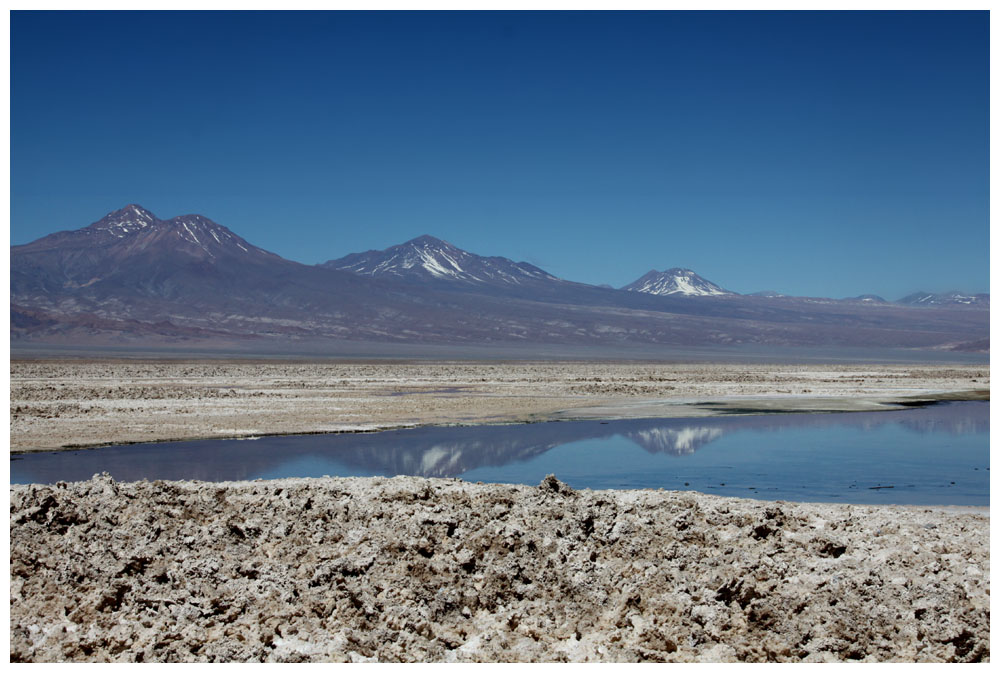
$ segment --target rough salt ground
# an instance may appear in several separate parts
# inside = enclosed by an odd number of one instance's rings
[[[829,661],[983,661],[989,659],[989,515],[976,510],[777,503],[658,491],[574,491],[551,478],[537,488],[414,478],[287,480],[217,484],[191,482],[117,483],[104,476],[76,484],[11,486],[11,661],[545,661]]]

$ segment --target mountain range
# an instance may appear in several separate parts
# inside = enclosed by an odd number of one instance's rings
[[[251,340],[380,342],[458,344],[495,344],[502,343],[688,346],[763,344],[781,346],[843,346],[988,350],[989,295],[916,293],[893,304],[871,294],[848,299],[790,297],[771,292],[743,295],[725,289],[685,268],[652,271],[619,290],[560,279],[531,264],[473,254],[426,234],[386,250],[355,253],[314,266],[291,261],[251,244],[231,230],[198,214],[162,220],[138,205],[129,205],[81,229],[55,233],[30,243],[11,247],[11,338],[16,341],[71,344],[160,343],[228,343]]]

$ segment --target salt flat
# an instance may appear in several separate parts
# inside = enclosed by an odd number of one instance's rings
[[[11,448],[15,451],[45,450],[73,446],[275,434],[381,429],[426,424],[525,422],[553,419],[710,415],[725,409],[696,403],[719,401],[741,407],[756,405],[763,410],[870,410],[918,396],[954,396],[979,398],[989,390],[989,368],[985,365],[791,365],[582,363],[475,363],[465,362],[395,363],[165,362],[109,360],[105,361],[13,361],[11,365]]]
[[[117,482],[103,476],[73,484],[11,486],[11,659],[23,661],[989,661],[989,511],[975,508],[893,507],[771,502],[667,491],[574,491],[552,478],[535,487],[415,478],[295,479],[254,482]],[[13,362],[11,366],[11,445],[21,451],[90,444],[394,427],[434,423],[493,423],[579,417],[716,413],[728,405],[753,410],[890,408],[895,401],[935,398],[989,398],[987,366],[703,365],[588,363],[425,363]]]

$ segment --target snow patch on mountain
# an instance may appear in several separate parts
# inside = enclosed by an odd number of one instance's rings
[[[868,304],[885,304],[889,303],[885,299],[878,295],[870,294],[864,294],[854,297],[845,298],[844,301]]]
[[[110,213],[104,218],[90,227],[81,230],[90,234],[100,232],[121,239],[132,233],[136,233],[149,227],[159,220],[152,213],[135,204],[131,204],[121,209]]]
[[[734,296],[738,293],[729,291],[703,278],[690,269],[680,268],[672,268],[661,272],[652,270],[631,284],[624,286],[623,290],[659,295],[706,296]]]
[[[917,292],[902,298],[897,303],[906,305],[917,306],[965,306],[990,308],[990,294],[970,294],[953,291],[945,293],[939,293]]]
[[[36,250],[64,247],[79,249],[98,248],[126,256],[132,251],[147,251],[158,250],[163,254],[177,252],[198,258],[216,259],[227,256],[247,256],[278,258],[275,254],[256,247],[216,222],[197,214],[183,215],[164,220],[136,204],[129,204],[123,208],[109,213],[101,219],[82,229],[58,232],[33,242],[30,246]]]
[[[321,266],[373,277],[382,276],[457,281],[480,284],[520,284],[529,280],[560,280],[529,263],[511,261],[502,257],[483,257],[463,250],[445,241],[425,235],[381,251],[374,250],[362,253],[352,253],[342,258],[325,262]]]

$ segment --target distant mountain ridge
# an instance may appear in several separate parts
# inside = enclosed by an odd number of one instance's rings
[[[133,203],[81,229],[55,233],[11,249],[11,340],[69,344],[160,343],[226,343],[259,338],[276,343],[338,341],[485,345],[506,343],[622,347],[632,344],[667,346],[855,346],[977,351],[988,350],[988,294],[985,305],[919,303],[911,307],[855,300],[745,296],[730,292],[684,268],[652,273],[645,290],[626,291],[563,280],[528,263],[470,253],[427,235],[384,250],[353,254],[319,265],[304,265],[253,245],[231,230],[199,214],[163,219]]]

